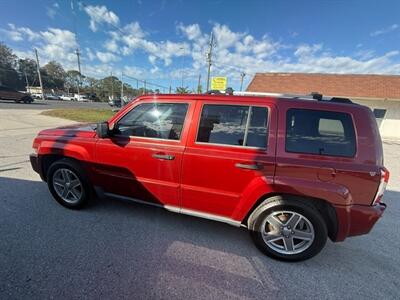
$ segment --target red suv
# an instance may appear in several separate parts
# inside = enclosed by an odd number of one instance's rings
[[[81,208],[93,195],[126,199],[162,207],[170,211],[206,218],[248,228],[255,243],[265,254],[275,258],[292,261],[307,259],[317,254],[324,246],[328,237],[333,241],[342,241],[347,237],[368,233],[387,207],[381,200],[390,174],[383,165],[383,154],[381,140],[374,116],[370,109],[345,99],[318,100],[261,96],[205,95],[151,95],[138,98],[125,107],[107,122],[94,125],[77,125],[41,131],[32,144],[36,153],[30,157],[33,168],[47,184],[54,198],[61,204],[69,208]]]

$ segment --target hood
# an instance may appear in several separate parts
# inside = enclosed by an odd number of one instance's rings
[[[47,129],[39,132],[39,135],[64,136],[75,137],[87,137],[91,138],[96,136],[96,129],[97,125],[95,124],[75,124],[73,125],[59,127],[51,129]]]

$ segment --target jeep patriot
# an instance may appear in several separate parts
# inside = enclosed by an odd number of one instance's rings
[[[387,207],[381,200],[390,174],[383,164],[382,143],[374,116],[369,108],[353,103],[349,99],[333,98],[329,100],[274,96],[194,95],[146,95],[136,98],[105,123],[76,125],[41,131],[33,142],[34,153],[30,157],[32,167],[48,185],[51,194],[63,206],[74,209],[81,208],[94,196],[126,199],[162,207],[170,211],[209,219],[247,228],[258,248],[266,254],[280,260],[295,261],[309,259],[321,251],[328,237],[335,243],[349,237],[368,233]]]

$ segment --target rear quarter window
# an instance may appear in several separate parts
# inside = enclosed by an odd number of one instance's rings
[[[288,109],[286,116],[286,136],[285,147],[287,152],[302,153],[331,156],[354,157],[356,150],[356,143],[354,127],[351,116],[347,113],[302,109]]]

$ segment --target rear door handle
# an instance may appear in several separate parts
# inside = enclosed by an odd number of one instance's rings
[[[243,169],[255,170],[259,170],[262,169],[262,165],[260,164],[247,164],[241,163],[237,163],[236,162],[235,167]]]
[[[172,155],[166,154],[156,153],[152,155],[153,158],[167,160],[173,160],[175,157]]]

